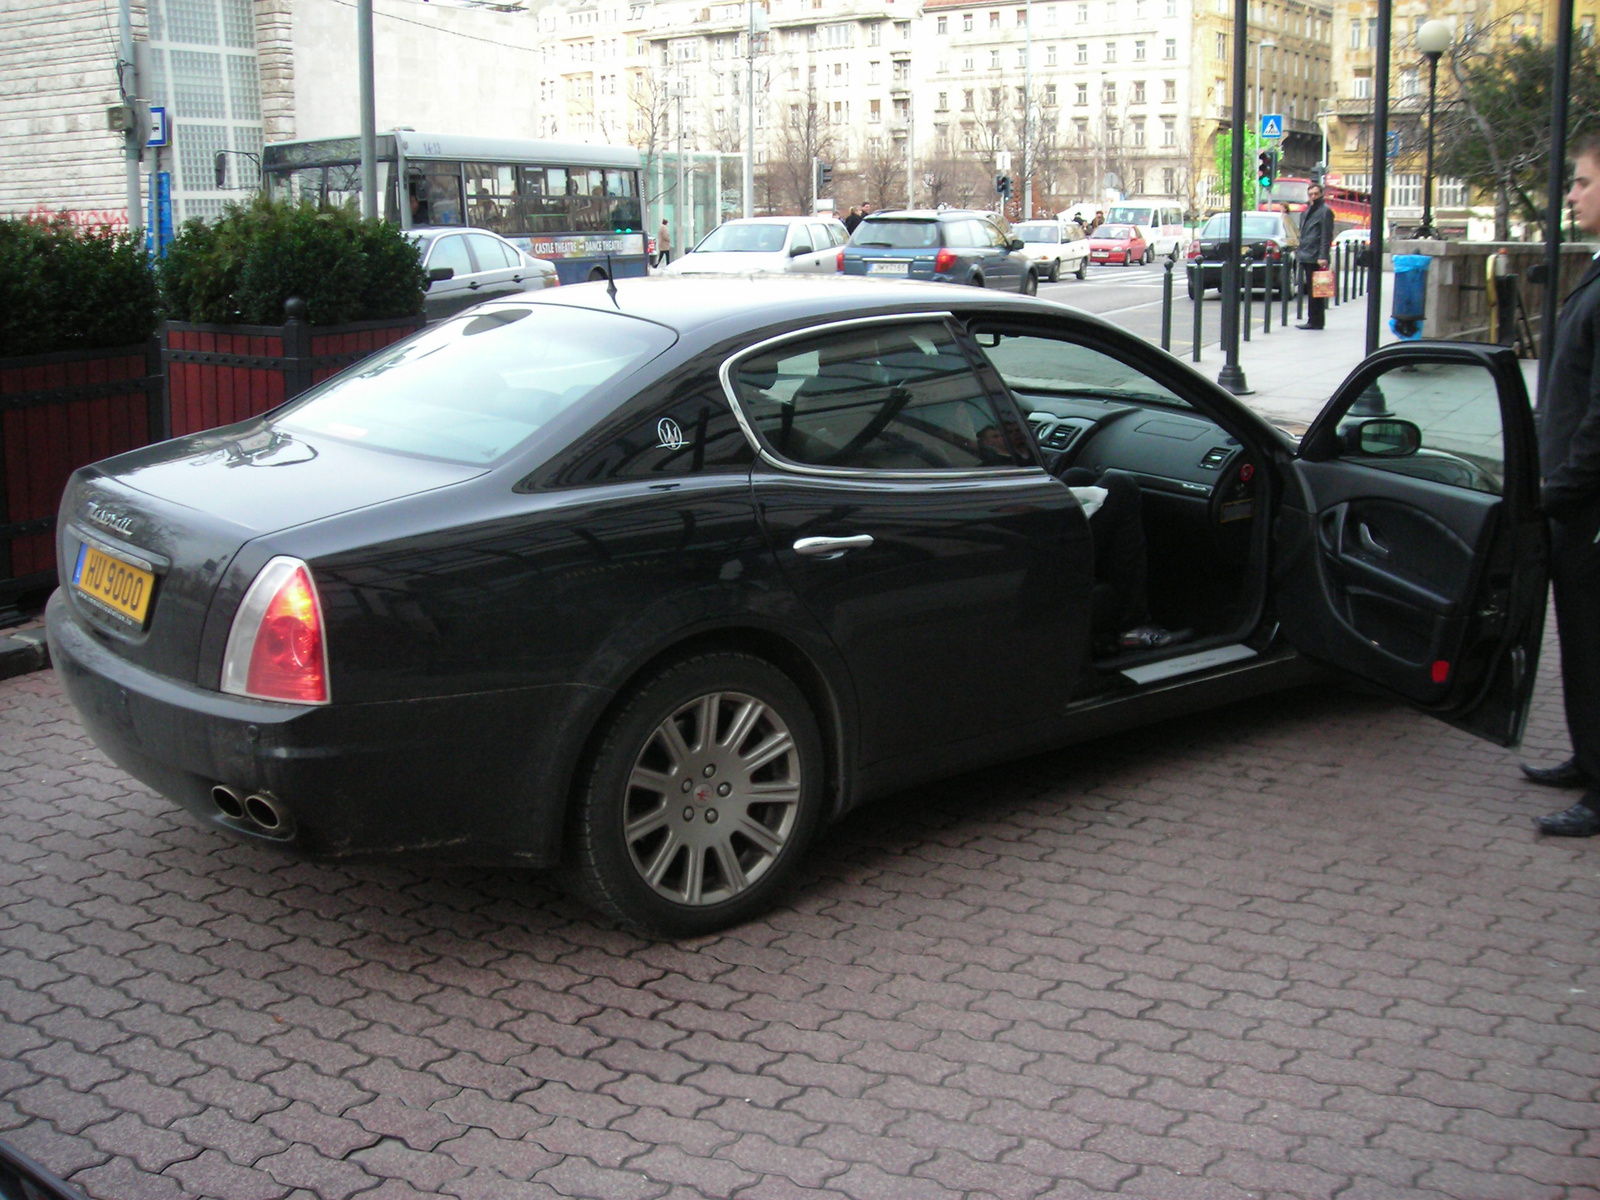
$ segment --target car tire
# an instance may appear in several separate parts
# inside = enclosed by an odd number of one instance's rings
[[[1203,288],[1197,288],[1196,282],[1191,275],[1187,283],[1187,290],[1189,299],[1194,300],[1203,296]]]
[[[1155,257],[1153,248],[1147,245],[1145,249],[1144,256],[1142,260],[1142,265],[1148,265],[1153,263]]]
[[[573,801],[566,874],[570,887],[590,906],[628,925],[671,937],[701,936],[747,920],[764,910],[794,871],[817,824],[823,805],[826,769],[821,734],[809,702],[791,679],[766,661],[743,653],[714,653],[672,664],[640,685],[606,722]]]
[[[1059,258],[1052,263],[1050,274],[1047,280],[1052,283],[1058,282],[1060,277],[1061,263]]]
[[[1087,257],[1080,260],[1076,272],[1076,277],[1081,281],[1085,280],[1087,276],[1088,261]]]
[[[1031,269],[1025,272],[1019,288],[1020,295],[1037,296],[1038,286],[1038,278],[1036,273]]]

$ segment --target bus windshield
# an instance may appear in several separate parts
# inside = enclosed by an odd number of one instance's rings
[[[1153,209],[1149,206],[1131,206],[1121,205],[1112,207],[1106,217],[1106,223],[1141,225],[1150,225]]]

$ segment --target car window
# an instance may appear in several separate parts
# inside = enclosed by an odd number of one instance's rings
[[[1096,231],[1096,237],[1108,240],[1128,240],[1133,236],[1133,230],[1127,226],[1106,225]]]
[[[1279,215],[1246,213],[1241,224],[1241,235],[1243,239],[1268,238],[1281,238],[1285,236],[1285,224]],[[1214,214],[1207,222],[1200,236],[1210,238],[1227,237],[1230,231],[1229,213]]]
[[[291,403],[274,420],[287,428],[335,437],[368,446],[468,463],[489,463],[529,440],[558,415],[672,345],[675,335],[658,325],[617,314],[552,305],[489,308],[444,321],[375,354]]]
[[[780,253],[783,249],[788,231],[785,225],[773,223],[753,223],[749,224],[729,223],[712,230],[695,249],[695,252],[723,252]]]
[[[1074,396],[1106,400],[1190,407],[1183,398],[1131,365],[1087,345],[1063,339],[987,331],[978,328],[978,343],[1013,392]]]
[[[463,235],[456,234],[442,236],[434,240],[425,267],[430,270],[447,267],[453,270],[456,276],[471,274],[474,270]]]
[[[827,226],[829,234],[830,244],[835,247],[845,244],[849,235],[847,230],[839,222],[832,222]]]
[[[1489,370],[1478,364],[1425,362],[1396,366],[1378,377],[1362,394],[1340,424],[1345,457],[1371,467],[1485,493],[1500,495],[1505,471],[1501,414],[1497,385]],[[1389,457],[1382,453],[1384,438],[1394,433],[1385,423],[1397,420],[1411,423],[1421,431],[1421,447],[1411,454]],[[1362,443],[1380,453],[1362,454]],[[1358,426],[1372,421],[1363,435]]]
[[[833,244],[830,235],[829,227],[825,224],[815,224],[809,226],[811,244],[814,250],[823,250]]]
[[[791,255],[795,253],[811,253],[815,245],[808,225],[796,225],[791,227],[788,242],[788,251]]]
[[[1001,249],[1009,249],[1009,239],[999,226],[990,221],[981,221],[980,226],[980,244],[985,244],[991,247]]]
[[[481,270],[495,270],[517,265],[516,261],[508,252],[508,247],[499,240],[480,233],[465,235]]]
[[[863,247],[898,248],[936,248],[940,245],[938,223],[930,220],[865,220],[857,227],[850,239],[850,244]]]
[[[970,469],[989,466],[1013,467],[1027,462],[1016,423],[1002,420],[950,329],[940,322],[907,322],[854,328],[784,345],[744,360],[733,377],[738,397],[756,430],[772,451],[792,461],[817,466],[875,470]]]

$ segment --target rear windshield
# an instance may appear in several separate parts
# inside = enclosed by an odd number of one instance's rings
[[[784,247],[787,226],[774,224],[727,224],[715,229],[695,248],[696,252],[746,252],[777,253]]]
[[[519,446],[564,411],[668,348],[676,336],[661,326],[617,314],[551,305],[500,308],[468,314],[440,323],[363,361],[358,368],[332,379],[284,409],[274,421],[290,429],[326,435],[378,448],[473,464],[489,463]]]
[[[852,234],[849,244],[865,247],[903,248],[931,248],[940,245],[937,221],[884,219],[863,221]]]
[[[1278,237],[1282,235],[1283,226],[1281,218],[1275,215],[1245,213],[1241,227],[1242,237],[1246,239]],[[1214,214],[1208,221],[1201,232],[1202,237],[1212,238],[1228,236],[1230,229],[1229,213]]]

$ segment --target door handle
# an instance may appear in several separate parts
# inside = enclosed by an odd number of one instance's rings
[[[796,553],[803,556],[830,559],[839,557],[851,550],[868,548],[875,542],[871,535],[861,534],[852,536],[838,537],[814,536],[797,539],[793,544],[793,548]]]
[[[472,281],[467,284],[467,287],[471,290],[478,290],[481,284],[477,281]]]
[[[1387,558],[1390,554],[1389,549],[1376,540],[1366,522],[1359,522],[1359,537],[1361,546],[1367,551],[1381,558]]]

